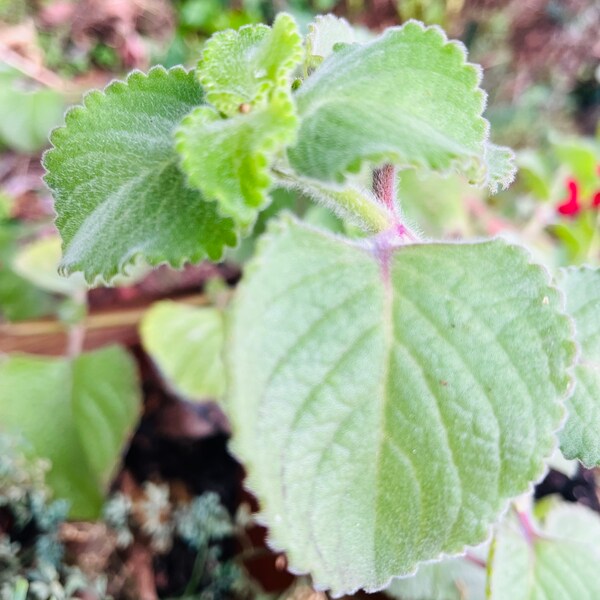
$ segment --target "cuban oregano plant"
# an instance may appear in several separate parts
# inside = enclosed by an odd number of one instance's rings
[[[45,154],[46,180],[56,199],[57,225],[63,239],[62,273],[83,272],[89,284],[108,283],[137,263],[180,265],[206,258],[216,261],[248,234],[278,188],[295,189],[343,218],[353,235],[336,235],[306,224],[290,214],[271,220],[228,311],[225,359],[228,383],[225,405],[233,428],[232,449],[248,471],[247,483],[260,502],[260,518],[269,527],[270,545],[286,552],[291,570],[312,575],[315,586],[339,595],[360,589],[380,590],[395,576],[410,576],[421,563],[457,554],[485,540],[514,497],[530,491],[559,440],[568,456],[599,463],[597,353],[599,279],[596,270],[566,271],[559,284],[519,246],[499,239],[451,241],[425,239],[405,222],[395,185],[397,175],[408,168],[421,173],[458,173],[495,193],[515,176],[511,152],[490,142],[480,68],[467,62],[465,48],[437,29],[413,21],[367,40],[333,17],[318,18],[303,41],[291,16],[280,13],[272,27],[260,25],[218,33],[207,42],[196,70],[154,68],[87,95],[52,135],[53,148]],[[564,298],[577,323],[578,355],[573,320],[566,314]]]

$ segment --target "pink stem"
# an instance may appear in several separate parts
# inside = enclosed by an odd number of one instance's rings
[[[487,563],[483,560],[476,556],[468,552],[466,552],[464,559],[484,569],[488,568],[487,567]]]
[[[385,165],[373,171],[373,190],[377,198],[390,210],[394,213],[395,207],[395,182],[396,174],[394,166],[390,164],[385,164]]]
[[[537,536],[534,524],[528,511],[524,510],[520,510],[519,508],[515,507],[515,511],[518,518],[521,529],[524,536],[528,543],[531,545]]]

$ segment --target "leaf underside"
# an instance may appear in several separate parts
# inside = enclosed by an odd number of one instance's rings
[[[600,465],[600,270],[586,267],[565,269],[561,272],[558,281],[566,296],[567,311],[575,320],[576,339],[580,346],[580,354],[575,371],[576,384],[573,394],[566,402],[568,417],[560,436],[562,453],[568,458],[576,458],[589,468]]]
[[[187,261],[196,262],[206,257],[216,260],[221,257],[224,247],[235,245],[237,239],[233,221],[219,216],[215,202],[206,202],[199,191],[189,188],[178,166],[178,157],[174,148],[173,133],[182,118],[202,101],[202,92],[193,75],[180,68],[168,71],[156,66],[146,75],[136,71],[124,82],[113,82],[102,92],[92,92],[85,97],[83,106],[72,109],[66,116],[66,126],[53,132],[51,139],[54,146],[43,158],[47,173],[45,179],[54,194],[57,214],[56,224],[63,239],[62,272],[83,271],[88,282],[109,281],[140,259],[151,265],[166,263],[179,268]]]
[[[295,94],[301,123],[296,144],[288,152],[292,166],[302,175],[326,181],[342,181],[347,173],[358,170],[364,161],[394,163],[400,166],[422,168],[444,172],[457,169],[475,183],[489,183],[493,188],[513,178],[514,167],[509,160],[495,161],[492,174],[486,163],[488,122],[481,116],[485,105],[485,94],[479,87],[481,70],[467,62],[464,48],[458,42],[449,42],[438,27],[424,27],[416,22],[410,22],[399,28],[392,28],[370,43],[348,45],[338,49],[305,81]]]
[[[241,287],[233,308],[229,360],[234,367],[227,406],[234,430],[233,449],[249,470],[248,484],[260,499],[262,517],[270,529],[272,546],[286,551],[293,571],[311,573],[318,588],[329,588],[336,596],[362,587],[370,591],[383,588],[392,576],[411,574],[418,562],[461,551],[465,545],[480,543],[510,498],[524,491],[543,472],[543,459],[551,453],[563,411],[560,402],[570,384],[566,370],[575,357],[568,320],[560,314],[560,299],[543,270],[530,264],[522,250],[497,240],[483,243],[414,245],[392,251],[388,264],[371,251],[286,220],[267,236]]]

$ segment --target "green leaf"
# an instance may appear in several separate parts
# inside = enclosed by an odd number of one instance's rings
[[[293,572],[310,572],[318,588],[330,588],[336,596],[362,588],[372,591],[383,588],[392,576],[410,575],[419,562],[461,552],[465,546],[481,543],[510,498],[525,491],[544,470],[544,459],[552,453],[575,351],[568,319],[560,313],[561,299],[542,268],[530,264],[524,250],[499,240],[470,244],[420,244],[391,248],[384,240],[351,243],[289,220],[274,227],[247,271],[234,303],[226,361],[230,385],[227,406],[234,434],[232,448],[249,472],[248,486],[257,494],[273,547],[286,551]]]
[[[233,222],[218,215],[216,203],[206,201],[199,192],[188,187],[178,167],[178,157],[174,148],[173,133],[182,118],[202,101],[202,93],[192,74],[178,67],[169,71],[157,66],[146,75],[136,71],[124,82],[113,82],[102,92],[92,92],[85,97],[83,106],[72,109],[66,116],[66,127],[54,131],[51,138],[54,148],[45,154],[46,180],[56,199],[57,225],[62,237],[64,254],[61,266],[63,273],[83,271],[88,281],[102,280],[109,281],[117,274],[124,272],[140,259],[151,265],[166,263],[179,268],[187,261],[195,262],[207,257],[218,261],[226,245],[235,245],[236,239]]]
[[[177,134],[177,149],[182,157],[182,164],[191,184],[197,187],[208,198],[218,200],[220,212],[231,217],[245,229],[253,224],[259,211],[270,201],[267,192],[273,182],[268,169],[274,157],[294,138],[297,121],[288,91],[277,93],[270,103],[247,114],[240,114],[230,119],[223,119],[211,107],[200,107],[184,119]]]
[[[24,231],[20,224],[0,221],[0,316],[10,321],[17,321],[44,316],[52,311],[55,303],[53,297],[39,289],[25,279],[19,276],[12,268],[12,259],[17,250],[19,238],[23,235]]]
[[[308,33],[306,40],[307,67],[312,69],[316,67],[333,52],[335,44],[350,44],[358,41],[356,32],[346,19],[337,17],[331,13],[326,15],[318,15],[313,22],[309,24]]]
[[[519,169],[519,176],[524,182],[528,190],[530,190],[536,198],[543,200],[549,200],[551,196],[551,189],[550,182],[552,178],[552,172],[540,153],[532,150],[523,150],[518,153],[517,157],[517,161]]]
[[[141,403],[135,364],[125,351],[116,346],[82,355],[74,359],[39,357],[28,355],[12,355],[0,360],[0,428],[21,434],[30,444],[36,456],[50,460],[52,465],[46,481],[57,497],[71,500],[71,518],[92,519],[97,518],[112,475],[120,460],[122,450],[138,419]]]
[[[581,352],[575,369],[576,385],[573,394],[567,401],[568,417],[560,436],[562,453],[568,458],[576,458],[589,468],[600,465],[600,270],[587,267],[563,269],[558,277],[558,281],[566,296],[567,310],[575,321],[576,337]]]
[[[223,315],[219,309],[211,307],[196,307],[169,301],[155,303],[142,318],[140,334],[144,348],[156,363],[160,371],[177,392],[193,400],[212,399],[221,399],[225,390],[225,372],[221,354],[223,345]]]
[[[262,25],[250,25],[242,27],[237,31],[227,30],[213,35],[204,47],[202,58],[198,66],[198,77],[206,93],[206,99],[220,112],[228,116],[238,113],[242,105],[246,105],[250,108],[265,105],[274,90],[289,90],[291,72],[303,57],[302,40],[294,20],[289,14],[280,13],[275,20],[272,28]]]
[[[551,509],[541,526],[539,533],[530,542],[525,538],[515,518],[505,520],[496,535],[491,560],[488,584],[488,600],[594,600],[600,597],[600,578],[598,574],[598,565],[600,561],[600,519],[597,514],[580,505],[561,503],[558,507]]]
[[[21,153],[34,153],[46,146],[48,133],[60,123],[65,109],[65,100],[62,94],[50,89],[27,90],[31,85],[30,81],[25,82],[17,72],[4,70],[0,62],[0,142]]]
[[[600,160],[600,144],[594,140],[590,140],[583,138],[559,139],[553,144],[556,155],[561,162],[567,165],[572,174],[587,191],[593,191],[589,188],[597,187],[599,178],[598,167]]]
[[[488,167],[486,184],[492,194],[496,193],[501,189],[507,189],[513,181],[516,174],[515,155],[510,148],[488,143],[485,148],[485,159]]]
[[[403,167],[414,167],[444,172],[453,169],[466,174],[473,182],[494,184],[512,178],[512,172],[502,172],[495,166],[488,174],[485,160],[488,123],[481,115],[485,104],[485,94],[479,87],[481,75],[477,67],[466,62],[465,50],[459,43],[447,41],[442,31],[434,26],[426,28],[416,22],[410,22],[400,28],[391,28],[371,43],[349,45],[337,50],[305,81],[295,94],[301,123],[297,144],[288,151],[292,166],[302,175],[327,181],[340,181],[350,172],[358,170],[364,161],[379,163],[391,162]]]
[[[54,235],[35,240],[17,251],[13,261],[14,271],[38,287],[50,292],[69,296],[76,295],[80,292],[87,290],[87,286],[81,273],[75,273],[67,277],[60,276],[58,271],[61,255],[61,243],[58,235]]]
[[[484,565],[477,564],[464,557],[442,559],[440,562],[421,564],[416,574],[411,577],[393,580],[390,586],[384,590],[386,594],[400,600],[485,600],[485,590],[486,570]]]

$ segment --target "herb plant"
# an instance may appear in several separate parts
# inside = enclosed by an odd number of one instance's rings
[[[464,47],[447,39],[441,30],[412,21],[365,42],[345,21],[330,17],[317,18],[304,41],[290,15],[279,14],[272,27],[257,25],[215,34],[206,44],[197,70],[155,68],[91,93],[66,115],[66,125],[52,133],[53,148],[45,155],[46,181],[53,192],[63,246],[62,273],[83,272],[89,284],[109,283],[139,262],[177,266],[207,258],[217,261],[251,231],[277,188],[295,189],[342,217],[350,233],[333,235],[289,215],[271,219],[228,311],[225,358],[228,380],[225,405],[233,428],[232,449],[248,471],[247,485],[257,496],[272,546],[286,552],[291,571],[311,574],[316,587],[338,595],[383,589],[393,577],[412,575],[420,564],[458,553],[485,540],[512,500],[527,492],[542,475],[558,440],[566,457],[600,464],[599,358],[600,278],[593,269],[566,270],[553,277],[520,246],[497,238],[455,242],[426,239],[404,219],[396,188],[397,169],[446,174],[454,171],[493,192],[508,185],[515,174],[511,151],[490,143],[480,68],[467,62]],[[537,598],[537,574],[509,593],[513,519],[522,525],[525,545],[562,535],[564,512],[543,530],[519,501],[492,545],[489,598]],[[560,557],[587,574],[591,558],[580,535]],[[600,580],[589,578],[589,598],[599,597]],[[587,512],[581,520],[597,523]]]

